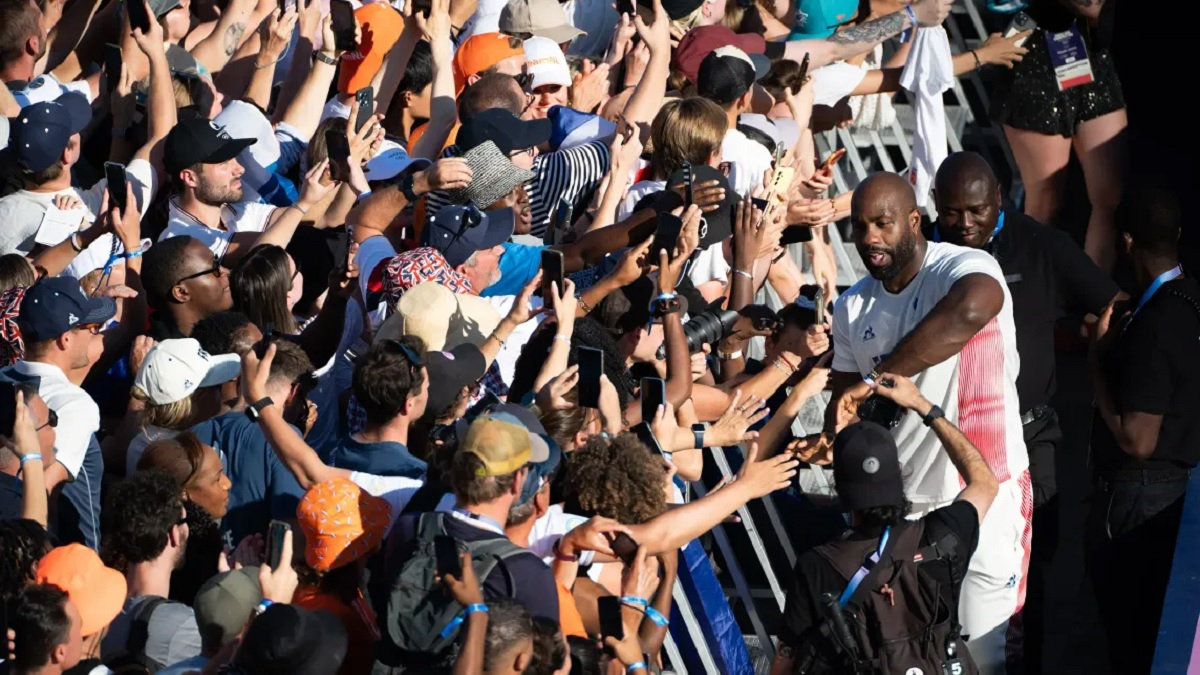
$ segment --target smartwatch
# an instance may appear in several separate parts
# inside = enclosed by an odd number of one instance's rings
[[[414,203],[418,200],[419,196],[415,194],[414,187],[414,173],[410,172],[401,179],[398,184],[400,191],[403,193],[410,204]]]
[[[273,405],[273,400],[269,397],[265,397],[251,404],[245,409],[246,416],[252,421],[257,423],[261,418],[261,411],[268,406]]]
[[[704,436],[707,429],[707,425],[702,423],[697,423],[692,425],[692,429],[694,438],[694,449],[702,449],[705,447]]]
[[[925,426],[931,427],[934,422],[935,421],[940,418],[945,418],[944,412],[938,405],[933,405],[927,414],[922,419]]]

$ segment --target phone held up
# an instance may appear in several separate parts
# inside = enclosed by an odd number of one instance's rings
[[[601,388],[600,381],[604,368],[604,354],[602,350],[588,347],[580,347],[578,351],[579,380],[577,385],[578,399],[578,406],[598,409]]]
[[[287,523],[279,520],[272,520],[269,525],[266,555],[266,561],[269,567],[273,570],[279,569],[282,562],[283,548],[284,539],[286,534],[291,528]]]

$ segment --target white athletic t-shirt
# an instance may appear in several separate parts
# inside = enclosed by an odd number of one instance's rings
[[[1003,290],[1005,302],[1001,312],[969,341],[958,354],[911,378],[928,400],[944,409],[945,415],[976,445],[1000,482],[1019,476],[1029,467],[1015,386],[1020,367],[1010,297],[999,265],[985,252],[943,243],[929,242],[921,271],[901,293],[892,295],[881,282],[867,275],[836,301],[833,324],[834,352],[833,370],[865,374],[886,358],[895,346],[921,322],[957,281],[971,274],[985,274],[997,280]],[[916,414],[908,413],[893,431],[899,450],[906,495],[916,505],[951,501],[962,488],[961,480],[937,437]]]

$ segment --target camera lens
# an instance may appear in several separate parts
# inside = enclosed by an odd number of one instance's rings
[[[739,315],[736,311],[714,309],[706,311],[691,318],[683,327],[689,353],[699,352],[704,344],[714,344],[730,334]],[[666,357],[665,343],[658,348],[657,358],[662,359]]]

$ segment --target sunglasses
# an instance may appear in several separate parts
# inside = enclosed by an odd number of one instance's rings
[[[213,267],[181,278],[173,285],[179,285],[186,281],[210,275],[219,278],[222,276],[222,269],[221,258],[215,254],[213,256]]]
[[[519,85],[525,90],[528,90],[532,82],[532,75],[528,73],[520,73],[522,74],[515,75],[514,78]]]
[[[414,371],[423,365],[420,355],[408,345],[398,340],[393,339],[389,339],[385,341],[391,345],[397,347],[409,362],[410,371]]]
[[[51,428],[57,428],[59,420],[56,411],[52,409],[48,409],[48,417],[45,423],[35,428],[35,432],[48,427]]]
[[[105,328],[105,324],[87,324],[76,326],[74,330],[86,331],[94,335],[100,334]]]

